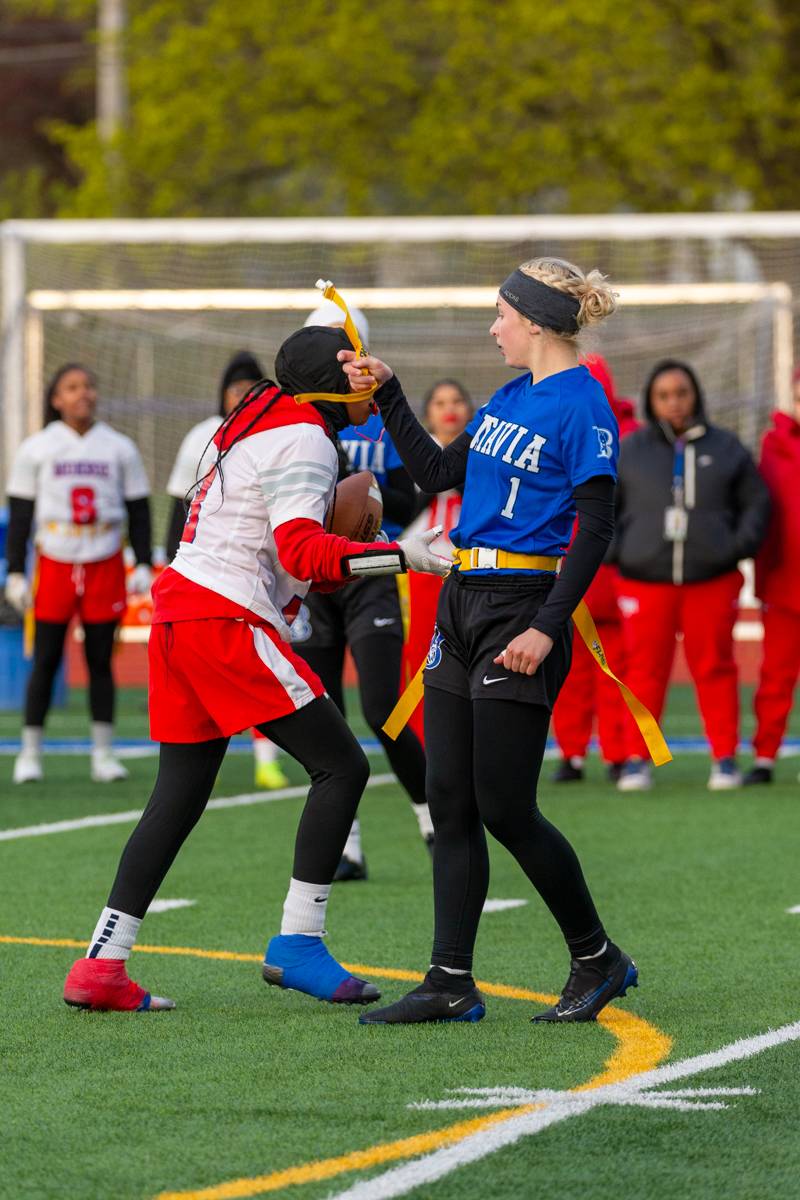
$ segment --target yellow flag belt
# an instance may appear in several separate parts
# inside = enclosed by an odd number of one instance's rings
[[[653,763],[657,766],[663,765],[672,760],[671,752],[656,720],[646,707],[610,669],[596,626],[586,603],[582,600],[572,614],[573,621],[584,643],[600,669],[616,683],[642,735]],[[423,661],[415,675],[409,683],[383,727],[383,731],[394,740],[404,728],[423,696],[423,673],[427,662]]]
[[[358,357],[364,357],[367,353],[345,301],[330,281],[318,280],[316,285],[322,292],[324,298],[333,302],[341,309],[344,317],[343,328]],[[336,403],[351,403],[371,399],[377,389],[377,383],[371,387],[362,391],[344,394],[317,392],[299,394],[295,396],[296,404],[302,404],[317,401],[326,401]]]

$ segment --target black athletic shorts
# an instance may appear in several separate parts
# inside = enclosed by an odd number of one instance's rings
[[[495,577],[468,575],[453,572],[445,581],[439,601],[436,624],[424,672],[424,686],[438,689],[469,699],[510,699],[552,708],[571,664],[572,624],[568,624],[535,674],[531,676],[506,670],[492,661],[513,638],[527,629],[553,586],[555,576],[508,575]]]
[[[360,639],[377,634],[403,639],[403,630],[396,576],[382,576],[349,583],[332,593],[309,593],[305,599],[311,630],[310,635],[303,639],[300,649],[330,648],[345,644],[353,645]]]

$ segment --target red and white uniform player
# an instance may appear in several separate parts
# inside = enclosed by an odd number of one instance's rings
[[[138,449],[132,440],[100,420],[82,435],[59,419],[23,442],[13,464],[7,488],[9,496],[33,500],[38,556],[37,582],[34,591],[34,614],[37,620],[66,623],[76,611],[85,622],[105,622],[120,619],[126,607],[125,574],[121,543],[127,519],[126,501],[147,498],[151,489]]]
[[[150,696],[151,736],[161,742],[191,742],[226,736],[289,714],[323,694],[323,684],[291,647],[290,627],[314,579],[322,591],[363,575],[393,573],[398,551],[379,545],[354,543],[324,533],[323,522],[333,496],[338,469],[337,454],[322,417],[312,404],[298,408],[295,400],[276,391],[277,401],[254,423],[248,406],[217,434],[216,444],[224,449],[251,426],[229,454],[204,479],[195,496],[176,557],[154,588],[154,625],[150,643]]]

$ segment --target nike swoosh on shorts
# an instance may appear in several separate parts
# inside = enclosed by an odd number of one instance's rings
[[[394,618],[373,618],[373,625],[376,627],[384,627],[395,623],[396,619]]]
[[[508,679],[507,675],[503,677],[498,677],[491,679],[484,675],[482,682],[485,686]]]

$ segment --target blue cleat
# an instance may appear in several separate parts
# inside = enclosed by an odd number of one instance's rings
[[[484,1001],[471,976],[449,976],[440,968],[432,967],[421,985],[393,1004],[359,1016],[360,1024],[472,1023],[480,1022],[486,1011]]]
[[[558,1023],[594,1021],[601,1010],[612,1000],[626,994],[628,987],[638,987],[638,970],[634,961],[613,943],[609,943],[606,953],[596,959],[572,959],[568,980],[555,1006],[531,1018],[534,1023]]]
[[[349,974],[329,952],[320,937],[299,934],[273,936],[268,945],[262,969],[263,977],[266,983],[288,989],[299,991],[324,1001],[341,1004],[368,1004],[380,999],[380,992],[375,986]]]

